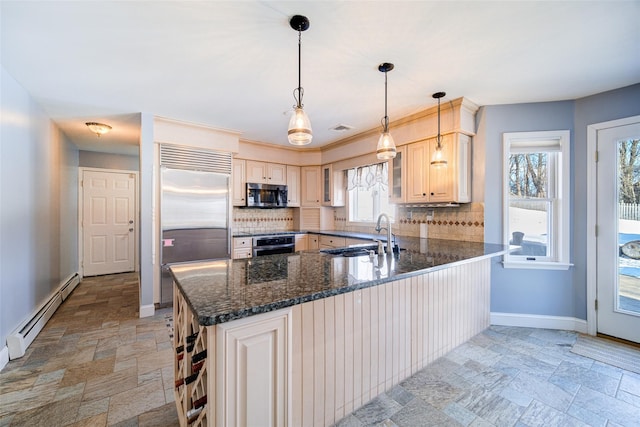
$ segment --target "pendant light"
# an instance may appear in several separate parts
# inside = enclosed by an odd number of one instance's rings
[[[442,148],[442,136],[440,132],[440,99],[447,94],[444,92],[437,92],[432,95],[432,97],[438,100],[438,110],[437,121],[438,131],[436,140],[437,144],[436,148],[434,151],[431,161],[431,165],[435,167],[447,167],[448,162],[444,155]]]
[[[396,157],[396,148],[395,143],[389,131],[389,119],[387,113],[387,73],[395,68],[392,63],[381,63],[378,68],[379,72],[384,72],[385,76],[385,115],[382,120],[383,130],[378,141],[376,153],[378,159],[391,159]]]
[[[302,101],[304,91],[301,85],[301,32],[306,31],[309,27],[309,21],[307,17],[299,15],[295,15],[290,20],[290,25],[294,30],[298,31],[298,86],[294,91],[294,99],[296,99],[296,105],[290,120],[288,130],[288,140],[290,144],[301,146],[310,144],[312,140],[312,131],[310,121],[307,115],[304,111]]]

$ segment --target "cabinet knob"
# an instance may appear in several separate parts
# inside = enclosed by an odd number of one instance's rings
[[[434,193],[433,192],[430,193],[433,197]]]
[[[423,196],[426,196],[426,193],[422,193]]]

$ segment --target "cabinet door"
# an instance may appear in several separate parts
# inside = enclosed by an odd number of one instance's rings
[[[407,187],[406,202],[427,202],[429,199],[428,190],[430,158],[429,141],[419,142],[420,143],[409,144],[406,149],[407,153],[407,178],[406,176]]]
[[[332,176],[332,165],[326,165],[322,167],[322,205],[327,206],[331,206],[332,198],[332,187],[333,183]]]
[[[339,207],[345,205],[344,176],[344,171],[334,171],[332,165],[326,165],[322,167],[322,205],[325,206]]]
[[[287,185],[287,166],[282,164],[276,164],[268,163],[267,166],[267,182],[271,184],[278,185]]]
[[[287,171],[288,202],[288,207],[300,207],[300,167],[296,166],[291,166],[289,165],[286,167]]]
[[[305,166],[301,168],[301,206],[310,207],[320,206],[321,176],[321,170],[320,166]]]
[[[246,162],[246,182],[253,183],[268,183],[267,174],[267,163],[248,160]]]
[[[311,234],[309,234],[308,237],[308,249],[319,249],[319,235]]]
[[[235,159],[234,158],[232,166],[232,202],[233,206],[246,206],[246,181],[245,176],[246,164],[245,160]]]
[[[308,246],[308,235],[304,234],[296,234],[295,237],[295,251],[298,251],[307,250]]]
[[[456,160],[454,157],[454,143],[452,134],[444,136],[441,144],[443,157],[448,163],[446,167],[440,166],[438,167],[430,166],[429,171],[429,201],[437,203],[454,201],[453,188],[453,180],[456,167]],[[430,146],[429,163],[437,146],[437,141],[434,139],[430,141]]]
[[[337,207],[341,207],[345,206],[346,194],[346,177],[345,175],[346,171],[342,170],[338,171],[332,171],[332,193],[333,191],[332,200],[332,206]]]
[[[289,375],[291,371],[292,349],[292,309],[289,308],[217,325],[216,339],[218,350],[216,372],[220,393],[224,393],[226,400],[216,415],[216,425],[225,426],[285,426],[290,425],[289,415],[292,402]]]
[[[407,188],[406,181],[406,157],[405,152],[406,146],[397,147],[396,157],[389,160],[388,166],[389,176],[389,198],[391,203],[406,203],[406,197]]]

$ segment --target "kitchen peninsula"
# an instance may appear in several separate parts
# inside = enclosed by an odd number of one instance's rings
[[[172,266],[174,280],[174,323],[176,402],[182,425],[331,425],[487,327],[489,323],[490,259],[507,251],[503,245],[444,240],[397,237],[402,251],[392,254],[375,254],[364,251],[358,256],[346,256],[313,250],[248,259],[226,260]]]

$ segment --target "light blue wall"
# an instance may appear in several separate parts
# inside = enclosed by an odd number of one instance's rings
[[[484,188],[485,218],[485,240],[489,242],[502,242],[502,134],[506,132],[535,131],[569,129],[571,133],[571,219],[571,261],[575,266],[567,271],[504,269],[499,260],[494,260],[492,271],[491,311],[495,312],[557,316],[586,319],[586,203],[587,195],[586,188],[587,176],[586,127],[591,124],[640,114],[640,84],[572,101],[490,106],[482,107],[477,116],[477,135],[474,139],[474,148],[480,170],[474,170],[474,178],[484,174]]]
[[[19,83],[1,67],[0,180],[0,346],[4,346],[8,335],[37,309],[47,299],[63,280],[78,271],[78,250],[77,181],[78,151],[63,135]]]
[[[640,84],[631,86],[579,99],[575,103],[575,137],[576,153],[574,157],[575,162],[574,211],[579,214],[574,216],[574,256],[576,264],[574,279],[576,292],[574,296],[576,307],[576,317],[586,319],[587,302],[586,297],[586,270],[587,260],[586,256],[587,236],[586,220],[587,200],[587,163],[589,154],[587,152],[587,126],[593,124],[640,115]]]
[[[79,166],[83,167],[133,171],[138,171],[140,166],[139,156],[135,156],[87,151],[81,150],[79,153]]]

